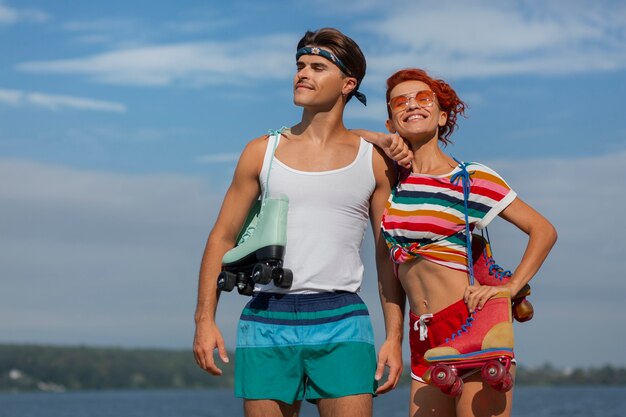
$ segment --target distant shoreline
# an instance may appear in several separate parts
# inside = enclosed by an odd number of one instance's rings
[[[225,374],[220,377],[213,377],[197,367],[191,350],[70,346],[24,344],[0,344],[0,392],[34,391],[58,392],[88,390],[147,389],[184,389],[220,387],[225,388],[232,387],[234,380],[233,360],[228,364],[219,364]],[[626,385],[626,368],[607,366],[587,368],[561,369],[548,364],[540,367],[517,367],[516,384],[540,386],[613,386]],[[408,368],[403,374],[402,383],[409,383]]]

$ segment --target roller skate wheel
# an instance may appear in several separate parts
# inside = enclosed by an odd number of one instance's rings
[[[504,392],[511,390],[514,384],[513,378],[511,374],[507,373],[500,384],[494,387],[496,389],[499,391]]]
[[[253,282],[264,285],[269,283],[272,279],[272,268],[264,263],[258,263],[254,265],[251,276]]]
[[[531,320],[534,314],[534,308],[530,302],[525,298],[518,300],[514,300],[513,305],[512,311],[513,313],[513,317],[519,322],[525,322]]]
[[[431,383],[443,390],[448,390],[455,383],[457,379],[457,374],[448,366],[443,364],[439,364],[434,366],[432,370],[430,375],[431,379]]]
[[[512,297],[512,300],[517,300],[522,299],[530,295],[531,295],[531,288],[529,284],[525,284],[519,292]]]
[[[254,283],[250,278],[250,277],[242,273],[239,274],[241,274],[238,280],[237,284],[237,288],[240,295],[250,296],[253,295],[254,289]]]
[[[461,394],[463,390],[463,381],[458,375],[454,382],[448,389],[444,390],[442,390],[443,393],[453,397],[459,397]]]
[[[237,284],[237,277],[234,273],[226,271],[222,271],[218,276],[217,286],[220,290],[229,292],[233,290],[233,289]]]
[[[481,371],[482,379],[488,384],[494,387],[502,383],[504,379],[508,373],[504,366],[498,361],[494,360],[488,362],[483,366]]]
[[[284,269],[280,267],[276,267],[272,272],[272,278],[274,283],[277,287],[284,288],[290,288],[292,284],[293,280],[293,272],[289,269]]]
[[[431,375],[432,367],[429,367],[422,377],[423,381],[427,384],[431,384],[432,385]]]

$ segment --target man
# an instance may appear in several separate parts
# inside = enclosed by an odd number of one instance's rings
[[[302,398],[316,402],[321,416],[372,416],[372,393],[383,393],[395,387],[400,376],[404,294],[393,274],[393,268],[379,227],[382,213],[396,175],[393,167],[380,151],[347,129],[343,123],[344,106],[354,96],[365,104],[365,97],[357,90],[365,74],[365,59],[356,42],[335,29],[326,28],[304,34],[297,47],[297,70],[294,80],[294,103],[303,108],[301,122],[282,133],[269,174],[272,193],[290,198],[284,266],[293,271],[293,284],[286,290],[272,285],[258,286],[240,321],[237,341],[235,394],[243,398],[246,417],[298,416]],[[268,169],[268,137],[264,136],[251,141],[243,151],[214,227],[209,236],[200,271],[194,352],[198,365],[214,375],[222,375],[213,358],[215,348],[223,362],[228,361],[223,339],[215,321],[218,296],[216,280],[224,253],[231,249],[250,208],[266,185],[260,179]],[[373,227],[381,301],[385,318],[386,338],[376,359],[372,329],[367,309],[356,293],[360,288],[363,272],[359,251],[369,215]],[[389,369],[387,380],[376,390],[377,380],[381,380],[386,365]]]

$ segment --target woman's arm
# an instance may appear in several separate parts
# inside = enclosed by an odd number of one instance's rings
[[[501,212],[500,216],[517,227],[528,235],[528,242],[522,258],[518,266],[513,273],[509,282],[504,285],[496,287],[487,286],[467,288],[464,298],[470,310],[481,309],[486,301],[497,293],[504,290],[509,292],[511,296],[515,295],[530,281],[540,268],[557,239],[557,232],[553,225],[537,211],[520,199],[516,197],[511,204]]]
[[[351,129],[352,132],[360,136],[367,141],[378,147],[392,160],[397,162],[401,167],[410,168],[413,158],[413,154],[408,144],[399,135],[395,134],[376,132],[360,129]]]

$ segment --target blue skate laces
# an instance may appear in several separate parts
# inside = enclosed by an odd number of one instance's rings
[[[289,130],[289,128],[285,126],[280,127],[282,128],[276,130],[270,129],[268,131],[268,135],[272,136],[276,136],[282,134],[284,130]]]
[[[460,178],[462,185],[464,200],[465,234],[465,239],[466,243],[468,264],[469,280],[470,285],[474,285],[474,278],[473,263],[469,260],[473,260],[470,239],[471,238],[470,231],[468,211],[468,202],[470,194],[471,176],[474,172],[470,173],[467,170],[467,164],[459,161],[455,158],[453,158],[459,165],[460,171],[452,175],[450,179],[450,183],[457,185]]]
[[[496,278],[501,281],[505,278],[512,276],[512,272],[510,270],[506,270],[498,265],[493,257],[493,253],[491,253],[491,256],[487,259],[486,263],[488,267],[489,273],[491,275],[495,275]],[[490,242],[488,230],[485,228],[486,238],[487,242]]]
[[[445,343],[451,342],[451,341],[455,340],[455,338],[462,336],[464,332],[465,333],[469,331],[467,330],[472,326],[472,322],[475,320],[473,314],[468,317],[466,321],[457,332],[453,333],[450,338],[445,338]]]
[[[497,279],[501,281],[505,278],[512,276],[512,272],[510,270],[506,270],[495,263],[495,261],[492,257],[487,260],[487,264],[489,271],[489,275],[494,275]]]

